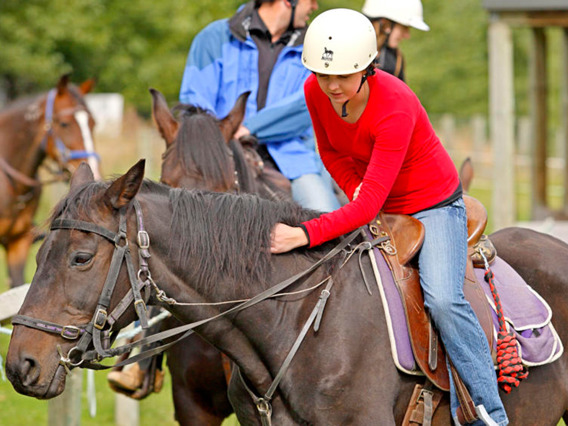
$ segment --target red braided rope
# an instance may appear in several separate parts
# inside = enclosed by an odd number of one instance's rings
[[[505,393],[510,393],[513,387],[518,387],[521,379],[525,379],[528,375],[528,370],[522,365],[522,361],[517,350],[517,340],[515,336],[511,331],[507,331],[507,329],[500,300],[494,281],[494,276],[487,264],[484,278],[489,285],[494,299],[499,323],[499,328],[497,344],[498,382]]]

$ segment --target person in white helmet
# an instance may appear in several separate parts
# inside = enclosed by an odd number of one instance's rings
[[[373,25],[377,35],[378,54],[375,60],[375,66],[380,69],[396,76],[405,82],[404,65],[404,58],[400,49],[399,45],[402,40],[410,38],[410,27],[425,31],[429,31],[429,26],[424,22],[423,15],[423,8],[420,0],[366,0],[361,12],[370,19]]]
[[[434,132],[425,110],[417,97],[408,86],[394,76],[374,68],[373,63],[377,50],[375,31],[370,21],[361,13],[347,9],[333,9],[319,15],[311,24],[306,34],[302,59],[304,66],[313,73],[304,86],[305,97],[312,121],[320,154],[326,168],[351,201],[339,209],[294,227],[279,223],[272,230],[271,253],[283,253],[301,246],[313,247],[352,231],[371,222],[381,210],[387,213],[409,214],[421,221],[425,228],[425,241],[418,255],[421,286],[424,292],[425,305],[439,331],[449,356],[469,391],[482,421],[477,424],[504,425],[508,423],[507,416],[499,396],[496,376],[488,344],[478,320],[463,293],[467,246],[467,220],[458,173],[449,155]],[[458,404],[454,388],[451,394],[452,416],[456,416]]]

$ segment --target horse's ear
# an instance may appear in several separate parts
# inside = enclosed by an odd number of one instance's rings
[[[166,147],[169,147],[176,139],[179,128],[179,124],[171,112],[163,95],[157,89],[150,88],[149,90],[152,96],[153,102],[152,115],[162,137],[166,143]]]
[[[245,114],[247,100],[251,92],[250,91],[244,93],[240,95],[232,109],[229,113],[225,118],[221,120],[220,125],[221,131],[226,141],[229,142],[241,124],[244,118]]]
[[[75,188],[87,183],[94,181],[94,176],[90,166],[86,162],[82,162],[77,169],[73,174],[71,178],[70,185],[71,189]]]
[[[472,162],[471,158],[467,157],[462,164],[460,168],[459,175],[460,179],[462,183],[463,190],[467,193],[469,191],[474,174]]]
[[[82,95],[84,95],[92,91],[93,87],[94,87],[96,82],[95,79],[92,78],[85,81],[79,86],[79,90]]]
[[[68,73],[62,76],[61,76],[57,84],[57,93],[58,95],[62,95],[67,89],[68,84],[70,80],[70,73]]]
[[[138,192],[143,181],[144,176],[145,160],[143,159],[136,163],[133,167],[129,169],[127,173],[115,180],[106,191],[104,195],[104,200],[107,205],[115,209],[118,209],[130,203]]]

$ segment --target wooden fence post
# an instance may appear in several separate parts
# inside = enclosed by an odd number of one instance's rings
[[[81,401],[82,393],[83,373],[83,369],[74,369],[67,376],[65,389],[63,393],[57,397],[49,401],[48,426],[79,426],[81,417]]]
[[[138,426],[140,417],[139,410],[139,403],[138,401],[121,394],[117,393],[115,396],[115,426]]]
[[[490,131],[493,150],[493,171],[492,217],[494,229],[500,229],[515,224],[516,211],[514,176],[514,103],[513,76],[513,47],[511,30],[507,24],[499,20],[498,16],[492,15],[490,19],[488,36],[489,60],[490,112]]]

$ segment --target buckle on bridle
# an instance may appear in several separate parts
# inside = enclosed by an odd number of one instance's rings
[[[137,237],[137,243],[140,249],[149,249],[150,243],[150,239],[148,233],[145,231],[139,231]]]
[[[60,334],[63,338],[70,340],[74,340],[80,337],[81,331],[81,329],[75,326],[66,325],[65,327],[64,325]]]
[[[108,315],[106,311],[102,308],[99,308],[96,313],[94,318],[93,325],[96,329],[102,330],[106,323]]]

